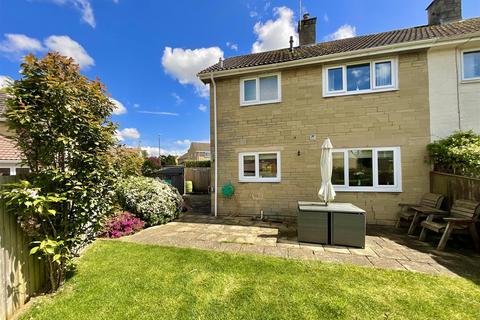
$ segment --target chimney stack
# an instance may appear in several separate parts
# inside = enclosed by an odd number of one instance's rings
[[[428,15],[428,25],[436,25],[448,23],[462,20],[462,5],[461,0],[435,0],[427,7]]]
[[[316,17],[310,18],[308,13],[303,14],[303,18],[298,24],[299,42],[300,46],[316,44]]]

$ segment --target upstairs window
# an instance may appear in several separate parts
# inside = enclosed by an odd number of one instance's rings
[[[281,98],[281,89],[280,74],[269,75],[261,76],[253,78],[242,79],[240,85],[240,103],[242,106],[247,105],[262,104],[280,102]]]
[[[326,68],[324,74],[324,96],[332,96],[353,94],[366,93],[378,91],[397,90],[397,76],[396,59],[389,60],[375,61],[353,64],[349,64]]]
[[[334,68],[328,69],[328,91],[332,92],[339,91],[343,91],[343,68],[339,67],[340,68]]]
[[[239,182],[280,182],[280,152],[251,152],[247,153],[239,153]]]
[[[335,149],[332,154],[333,158],[333,162],[332,183],[336,191],[350,191],[359,192],[364,191],[369,192],[401,192],[401,176],[400,149],[397,147],[389,147],[385,148],[380,148]]]
[[[463,80],[479,80],[480,78],[480,49],[479,51],[475,51],[463,52]]]
[[[392,62],[390,61],[386,61],[382,62],[375,62],[375,87],[377,88],[386,87],[390,87],[393,85],[392,78]]]

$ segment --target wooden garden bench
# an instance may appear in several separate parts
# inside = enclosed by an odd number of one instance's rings
[[[430,230],[439,233],[444,232],[437,247],[437,250],[443,251],[452,232],[459,233],[470,233],[473,239],[476,249],[480,251],[479,237],[476,228],[476,223],[480,214],[480,202],[476,202],[468,200],[456,200],[453,205],[448,215],[431,214],[420,224],[423,228],[420,235],[420,240],[425,241],[427,235],[427,231]]]
[[[410,226],[408,230],[408,235],[413,234],[415,230],[419,223],[420,219],[426,217],[432,213],[443,213],[445,212],[439,209],[445,197],[441,194],[427,193],[424,194],[419,203],[415,204],[403,203],[399,203],[400,208],[401,207],[398,220],[396,225],[397,229],[400,225],[402,220],[411,221]]]

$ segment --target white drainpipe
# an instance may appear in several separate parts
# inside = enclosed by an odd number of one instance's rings
[[[218,154],[217,149],[218,151],[217,144],[217,104],[216,89],[216,85],[212,72],[211,76],[211,80],[213,85],[213,96],[214,118],[214,214],[216,218],[218,214]]]

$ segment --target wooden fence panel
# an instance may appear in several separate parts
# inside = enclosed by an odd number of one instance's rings
[[[198,193],[209,193],[210,185],[210,168],[206,167],[195,168],[187,167],[184,170],[184,176],[185,181],[193,181],[193,192]]]
[[[445,195],[447,199],[443,203],[444,209],[449,209],[453,202],[458,199],[465,199],[469,200],[480,201],[480,179],[473,178],[438,172],[432,171],[430,174],[430,188],[432,193],[437,193]]]
[[[41,292],[44,288],[47,282],[46,269],[42,262],[29,255],[29,239],[20,228],[13,214],[6,212],[4,203],[0,200],[0,320],[6,320],[11,318],[15,312],[25,304],[31,296]],[[14,181],[14,177],[0,177],[0,183],[10,182]]]

